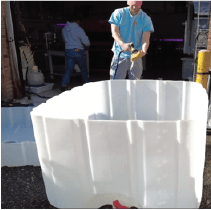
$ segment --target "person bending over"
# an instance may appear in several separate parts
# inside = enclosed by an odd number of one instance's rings
[[[73,15],[67,23],[67,24],[62,30],[63,40],[64,38],[65,44],[65,54],[66,66],[65,73],[62,79],[61,90],[62,91],[63,91],[67,90],[67,86],[70,80],[70,77],[73,71],[74,65],[77,63],[81,71],[82,78],[84,83],[88,83],[87,68],[86,59],[84,50],[85,48],[90,46],[90,42],[83,29],[79,26],[80,22],[80,17],[76,15]]]

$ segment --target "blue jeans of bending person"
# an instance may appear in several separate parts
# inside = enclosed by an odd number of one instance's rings
[[[66,66],[65,73],[62,79],[62,86],[67,86],[70,80],[70,77],[73,71],[74,65],[77,63],[80,69],[83,81],[86,83],[88,82],[87,69],[86,59],[85,55],[84,50],[74,49],[66,49],[65,52]]]

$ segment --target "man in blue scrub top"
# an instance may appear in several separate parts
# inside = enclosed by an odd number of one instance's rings
[[[142,11],[141,7],[142,5],[142,1],[127,1],[128,7],[117,9],[113,12],[109,20],[111,27],[112,36],[114,39],[114,43],[112,49],[114,55],[111,63],[110,74],[110,79],[125,79],[128,71],[128,78],[132,80],[140,79],[143,70],[142,57],[134,62],[132,62],[130,58],[131,56],[130,47],[133,42],[135,49],[140,50],[143,56],[145,56],[149,47],[150,37],[151,32],[155,32],[154,31],[153,25],[150,17],[146,13]],[[121,54],[119,60],[118,60],[118,56],[121,50],[125,50]],[[118,68],[115,76],[115,73],[117,62],[118,62]]]

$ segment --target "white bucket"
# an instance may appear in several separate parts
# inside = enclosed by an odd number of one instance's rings
[[[113,199],[125,197],[129,200],[126,204],[136,206],[140,208],[198,208],[201,202],[203,182],[203,174],[205,157],[206,131],[208,100],[206,91],[200,84],[192,82],[147,80],[134,81],[128,80],[116,80],[91,83],[64,92],[33,109],[31,114],[37,148],[48,199],[51,204],[59,208],[98,208]]]

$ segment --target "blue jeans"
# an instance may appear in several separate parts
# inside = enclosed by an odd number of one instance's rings
[[[74,65],[77,63],[81,71],[82,78],[85,84],[86,83],[88,82],[87,70],[86,59],[85,55],[84,50],[75,51],[74,49],[66,49],[65,52],[66,66],[65,73],[62,79],[62,86],[67,86],[70,80],[70,77],[73,71]]]

